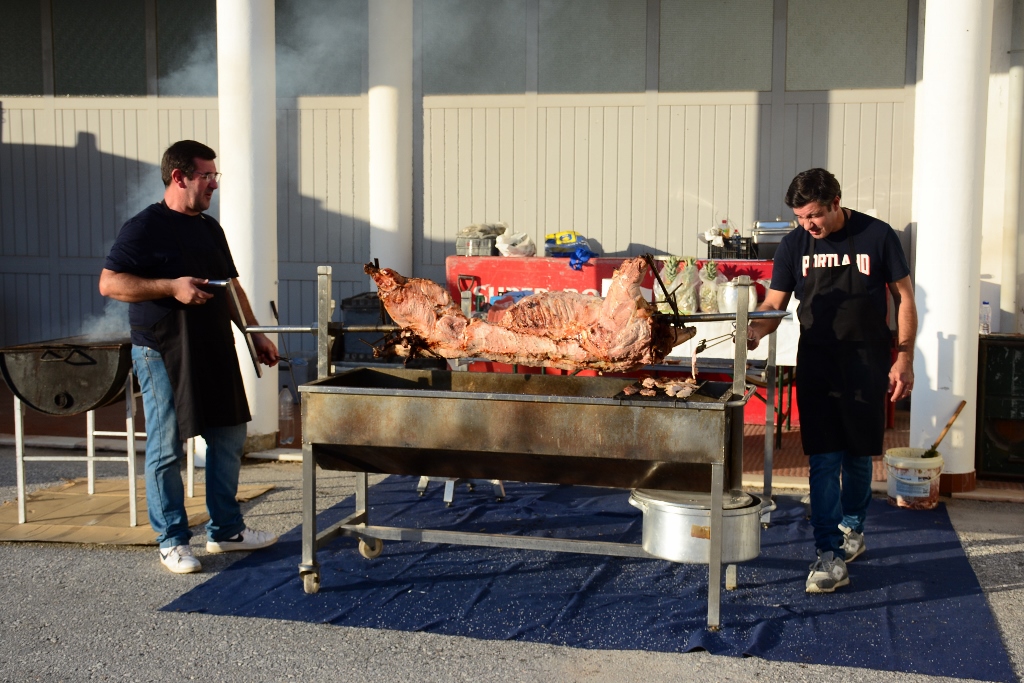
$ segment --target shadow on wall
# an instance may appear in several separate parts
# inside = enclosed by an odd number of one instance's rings
[[[96,134],[77,130],[74,146],[45,145],[7,141],[32,129],[31,111],[1,109],[4,136],[0,147],[0,346],[54,339],[98,330],[128,333],[126,307],[106,301],[98,292],[98,278],[106,255],[122,224],[146,206],[161,199],[163,191],[158,165],[99,150]],[[287,174],[279,180],[279,308],[282,324],[309,324],[316,318],[316,265],[333,266],[336,300],[370,289],[361,268],[368,256],[369,228],[365,220],[331,210],[319,199],[301,194],[297,177]],[[310,335],[287,339],[292,352],[316,348]],[[279,149],[294,145],[297,131],[281,131]],[[258,315],[262,323],[272,324],[269,302],[264,302]],[[217,193],[210,214],[218,217]],[[297,237],[300,249],[291,248]]]

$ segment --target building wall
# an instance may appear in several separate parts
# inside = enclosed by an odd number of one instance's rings
[[[585,234],[603,255],[654,253],[704,256],[697,235],[725,217],[747,232],[752,222],[790,216],[781,199],[792,175],[810,166],[825,165],[840,177],[847,206],[875,213],[902,232],[907,250],[912,246],[909,210],[917,3],[895,3],[897,13],[878,29],[878,12],[893,12],[890,0],[865,0],[872,10],[846,17],[849,34],[883,37],[881,46],[830,61],[820,45],[793,35],[798,20],[812,39],[823,17],[849,11],[842,0],[726,0],[721,3],[679,0],[419,0],[416,4],[414,107],[414,275],[441,280],[458,230],[469,223],[503,221],[542,244],[545,233],[573,229]],[[68,93],[69,51],[63,46],[77,6],[65,0],[43,0],[37,15],[20,9],[18,36],[42,22],[42,38],[7,55],[0,73],[0,301],[0,345],[71,335],[95,325],[108,307],[95,288],[104,257],[122,222],[162,194],[157,165],[166,145],[189,136],[218,148],[214,37],[208,22],[188,22],[174,3],[153,0],[121,31],[145,33],[130,45],[147,55],[142,67],[115,53],[106,64],[126,66],[107,81],[145,91],[96,98]],[[302,17],[300,2],[278,2],[278,193],[279,306],[283,323],[306,324],[315,319],[315,266],[333,265],[336,302],[370,288],[360,266],[375,257],[387,266],[387,254],[368,254],[365,25],[365,0],[323,0],[324,18]],[[312,352],[312,338],[287,337],[290,353]],[[906,60],[901,80],[899,64],[878,57],[894,44]],[[212,17],[213,0],[200,0],[195,7]],[[727,34],[742,16],[743,38]],[[43,70],[41,79],[25,78],[26,69]],[[101,44],[82,50],[85,59],[105,47]]]

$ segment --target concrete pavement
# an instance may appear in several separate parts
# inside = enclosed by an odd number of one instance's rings
[[[192,542],[205,567],[203,573],[177,577],[160,567],[155,548],[87,546],[56,544],[0,544],[0,600],[0,681],[165,681],[188,680],[239,681],[450,681],[454,680],[639,682],[668,681],[936,681],[949,679],[877,671],[714,656],[707,653],[672,654],[629,651],[594,651],[516,642],[484,641],[430,634],[348,628],[304,623],[159,612],[160,607],[229,566],[238,555],[206,555],[202,528]],[[1024,670],[1024,507],[1014,504],[945,499],[950,515],[986,594],[1019,678]],[[244,506],[251,526],[282,533],[300,524],[301,469],[295,462],[248,461],[242,470],[242,482],[275,484],[274,491]],[[30,490],[84,475],[84,465],[59,462],[30,463],[27,473]],[[320,471],[319,506],[322,510],[352,493],[352,475]],[[14,448],[0,446],[0,501],[15,498]],[[99,464],[99,476],[125,476],[124,464]]]

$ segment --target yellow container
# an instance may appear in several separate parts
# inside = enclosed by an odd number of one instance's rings
[[[884,457],[887,476],[887,487],[888,501],[891,505],[911,509],[934,509],[938,503],[940,477],[944,464],[941,454],[928,458],[921,457],[928,449],[903,447],[888,449]]]

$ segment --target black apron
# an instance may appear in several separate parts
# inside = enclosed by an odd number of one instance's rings
[[[862,276],[858,271],[852,228],[846,221],[849,264],[822,268],[808,267],[798,312],[801,328],[798,351],[796,384],[803,448],[806,455],[844,451],[859,456],[881,455],[885,422],[885,404],[891,360],[891,334],[877,306],[872,303]],[[817,240],[811,239],[806,253],[813,261]]]
[[[251,419],[240,371],[230,320],[229,294],[224,288],[211,288],[214,297],[199,305],[175,307],[148,329],[156,341],[164,362],[174,394],[174,403],[180,438],[185,439],[202,434],[206,428],[232,426],[245,423]],[[186,272],[197,273],[204,277],[222,277],[219,273],[210,273],[196,257],[179,242]]]

